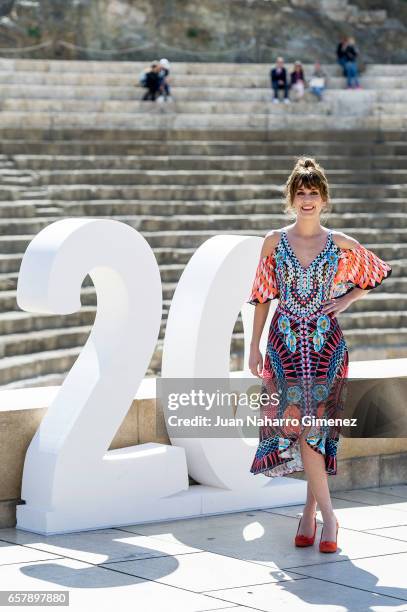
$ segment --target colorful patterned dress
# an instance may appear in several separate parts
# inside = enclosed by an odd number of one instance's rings
[[[324,457],[326,474],[333,475],[337,473],[337,451],[341,426],[339,420],[343,415],[349,359],[347,346],[336,316],[331,313],[325,314],[320,311],[326,300],[345,295],[355,287],[368,290],[376,287],[392,274],[392,268],[371,251],[360,244],[354,249],[341,248],[336,245],[329,230],[325,246],[306,269],[301,265],[289,243],[285,230],[282,230],[279,242],[272,254],[260,258],[249,300],[250,304],[264,303],[278,297],[279,301],[271,321],[262,376],[262,391],[275,399],[261,406],[261,417],[273,420],[259,427],[259,443],[250,471],[254,474],[262,473],[267,476],[274,477],[304,470],[299,445],[299,437],[304,428],[310,425],[306,440],[309,446]],[[315,418],[338,420],[323,424],[315,424]]]

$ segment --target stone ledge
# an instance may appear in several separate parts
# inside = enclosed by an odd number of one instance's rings
[[[59,390],[57,386],[5,390],[0,392],[0,527],[15,526],[15,505],[21,502],[21,486],[24,461],[26,451],[45,414],[48,407]],[[407,438],[349,438],[341,437],[338,453],[338,474],[328,479],[330,490],[335,491],[357,488],[407,483]],[[156,400],[156,378],[147,378],[143,380],[128,412],[112,441],[109,450],[150,442],[170,444],[162,408]],[[373,377],[398,377],[405,376],[407,359],[395,359],[354,362],[350,363],[350,378]],[[287,476],[304,479],[306,475],[302,472]],[[233,376],[243,375],[243,372],[232,372]],[[196,483],[190,476],[190,485]]]
[[[403,484],[407,484],[407,452],[388,454],[362,457],[355,457],[348,459],[340,459],[338,453],[338,475],[328,477],[328,484],[331,492],[338,492],[347,490]],[[0,500],[0,528],[15,527],[16,523],[16,506],[22,502],[21,498],[6,500]],[[286,477],[305,480],[304,472],[297,472]],[[199,484],[190,477],[189,485]],[[375,440],[381,442],[385,440]]]
[[[339,448],[338,454],[337,475],[328,475],[328,483],[330,491],[337,491],[402,484],[407,484],[407,452],[393,453],[386,453],[384,448],[382,454],[375,455],[357,456],[345,459],[341,457],[341,449]],[[397,440],[375,439],[373,444],[373,440],[369,440],[370,444],[370,451],[377,443],[380,448],[384,442],[393,442]],[[306,480],[304,472],[298,472],[287,476],[291,478]],[[400,439],[400,442],[404,442],[404,446],[407,447],[407,439]],[[343,438],[339,444],[343,443]],[[356,442],[359,440],[354,440],[351,442]],[[369,449],[365,447],[365,452]],[[359,442],[363,442],[360,438]]]

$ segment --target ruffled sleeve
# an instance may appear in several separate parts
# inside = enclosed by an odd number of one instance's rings
[[[383,281],[391,275],[392,269],[390,265],[378,257],[374,252],[360,244],[353,249],[340,249],[340,253],[338,266],[334,281],[334,288],[332,297],[338,297],[347,294],[355,287],[367,290],[373,289],[380,285]]]
[[[271,254],[260,258],[255,275],[248,303],[255,305],[259,303],[264,303],[273,299],[279,296],[279,292],[275,270],[276,263],[275,258],[275,252]]]

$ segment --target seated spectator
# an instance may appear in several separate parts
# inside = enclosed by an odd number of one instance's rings
[[[142,80],[143,86],[147,88],[147,91],[144,95],[142,99],[143,101],[148,100],[155,101],[160,88],[161,83],[161,79],[160,74],[161,67],[158,61],[153,61],[151,65],[149,70],[145,71],[144,79]]]
[[[289,85],[287,79],[287,74],[286,70],[284,66],[284,59],[278,56],[275,67],[270,71],[271,85],[274,92],[273,103],[279,103],[279,93],[278,93],[280,89],[284,90],[284,103],[290,103],[288,95]]]
[[[346,58],[345,69],[347,80],[347,85],[348,89],[352,88],[361,89],[358,78],[357,58],[359,54],[358,50],[355,44],[355,41],[353,37],[349,37],[344,51],[345,57]]]
[[[160,95],[157,101],[172,101],[170,90],[170,79],[169,75],[170,71],[170,63],[167,58],[164,58],[159,61],[161,69],[160,74],[161,81],[160,90]]]
[[[346,78],[346,74],[345,65],[347,60],[345,54],[345,49],[347,45],[348,41],[348,37],[344,36],[339,43],[338,43],[336,52],[337,58],[337,62],[341,65],[343,73],[343,77],[344,75]]]
[[[300,61],[296,61],[294,65],[294,69],[291,75],[291,87],[295,93],[295,100],[298,101],[304,96],[305,86],[305,80],[304,73],[302,65]]]
[[[311,93],[315,95],[318,101],[323,101],[323,93],[327,84],[327,73],[323,70],[319,61],[315,61],[314,68],[309,84]]]

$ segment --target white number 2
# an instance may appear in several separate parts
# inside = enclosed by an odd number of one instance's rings
[[[27,503],[17,506],[17,528],[48,534],[115,526],[205,514],[301,502],[305,495],[304,482],[281,478],[273,480],[250,474],[248,468],[255,447],[241,438],[218,440],[175,439],[172,445],[149,443],[108,451],[109,445],[123,420],[145,374],[158,338],[162,312],[162,293],[159,269],[152,250],[142,235],[125,223],[101,219],[65,219],[51,224],[40,232],[28,246],[20,268],[17,291],[18,306],[30,313],[73,314],[81,307],[80,290],[87,273],[94,283],[97,297],[96,317],[90,336],[43,419],[26,453],[21,496]],[[246,297],[258,256],[260,237],[216,236],[202,245],[191,259],[180,280],[170,309],[163,355],[163,376],[196,377],[228,377],[226,366],[233,323]],[[210,322],[216,305],[227,313],[219,318],[210,334]],[[187,467],[203,484],[189,487]],[[233,261],[238,272],[231,276]],[[230,299],[230,305],[216,303]]]

